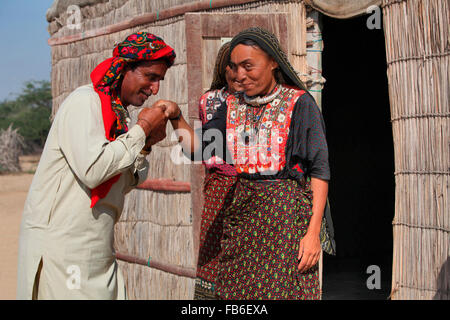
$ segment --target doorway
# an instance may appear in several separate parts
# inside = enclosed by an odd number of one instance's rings
[[[383,29],[370,29],[366,26],[367,16],[343,20],[339,20],[322,15],[322,34],[324,43],[323,60],[323,75],[326,81],[322,94],[322,107],[329,149],[331,173],[332,177],[329,187],[329,197],[335,232],[337,251],[336,257],[324,254],[323,270],[323,299],[387,299],[391,289],[393,245],[392,222],[394,215],[395,186],[394,171],[394,154],[389,102],[385,42]]]

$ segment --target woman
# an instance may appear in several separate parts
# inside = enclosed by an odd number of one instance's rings
[[[244,94],[237,97],[231,96],[220,107],[212,119],[202,127],[203,133],[212,128],[221,130],[227,145],[222,155],[231,158],[238,173],[238,179],[231,204],[225,211],[222,250],[219,256],[219,275],[216,282],[216,295],[222,299],[320,299],[317,263],[321,252],[320,235],[330,176],[323,118],[315,102],[295,73],[274,35],[260,28],[251,28],[243,31],[233,38],[231,45],[230,65],[236,73],[236,78],[243,86]],[[175,129],[182,128],[185,135],[181,138],[183,149],[194,153],[209,146],[205,141],[200,144],[199,134],[194,134],[182,117],[176,105],[168,101],[160,101],[179,119],[171,121]]]
[[[229,205],[234,189],[237,174],[234,166],[226,163],[221,159],[214,157],[205,162],[206,172],[204,188],[204,205],[202,215],[200,238],[200,246],[197,269],[197,275],[194,298],[197,299],[215,299],[215,285],[217,274],[217,266],[218,262],[217,257],[221,250],[220,244],[223,227],[223,215],[225,208]],[[199,104],[199,115],[202,125],[211,120],[218,107],[222,104],[229,95],[241,90],[240,84],[236,81],[232,71],[229,66],[230,42],[226,42],[220,49],[217,55],[212,83],[210,88],[201,98]]]

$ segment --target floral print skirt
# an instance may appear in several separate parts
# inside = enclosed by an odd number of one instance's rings
[[[228,207],[232,200],[235,184],[237,179],[236,176],[226,176],[213,171],[208,173],[205,178],[204,189],[204,202],[200,233],[200,237],[199,254],[197,268],[197,275],[195,287],[194,299],[201,300],[217,299],[215,292],[215,286],[218,270],[218,256],[221,251],[221,243],[223,231],[223,221],[225,209]]]
[[[217,256],[215,293],[218,299],[287,299],[291,300],[306,299],[320,299],[320,290],[318,270],[317,265],[304,273],[298,271],[298,254],[300,241],[306,233],[312,213],[312,195],[309,181],[299,182],[287,179],[273,180],[250,180],[238,178],[232,201],[224,212],[222,237],[220,254]]]

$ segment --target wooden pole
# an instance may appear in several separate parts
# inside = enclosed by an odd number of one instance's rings
[[[179,266],[154,260],[149,257],[147,260],[127,254],[117,252],[115,255],[118,260],[124,261],[130,263],[137,264],[145,266],[176,275],[196,279],[196,268],[192,267],[187,267]]]

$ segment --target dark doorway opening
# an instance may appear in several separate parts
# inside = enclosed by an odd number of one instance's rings
[[[368,15],[350,19],[340,20],[322,16],[324,48],[323,55],[323,75],[326,79],[322,99],[322,108],[325,121],[332,177],[329,188],[329,197],[334,225],[337,250],[337,256],[324,255],[323,276],[323,299],[387,299],[390,293],[392,273],[392,222],[394,215],[394,201],[395,187],[393,142],[390,115],[385,44],[383,29],[369,29],[366,24]],[[377,289],[377,273],[380,280],[380,289]],[[367,282],[376,287],[370,290],[367,286]],[[369,266],[377,266],[372,269],[367,270]]]

